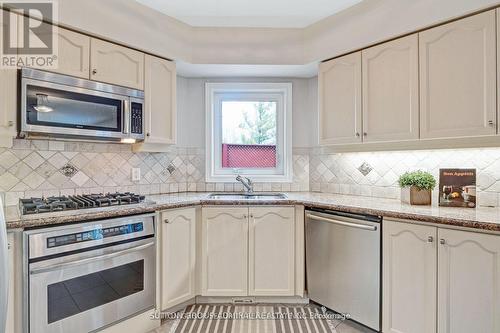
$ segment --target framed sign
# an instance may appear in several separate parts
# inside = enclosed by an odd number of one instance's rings
[[[439,186],[439,206],[475,208],[477,204],[476,201],[476,169],[440,169]]]

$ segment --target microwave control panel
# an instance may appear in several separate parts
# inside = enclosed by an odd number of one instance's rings
[[[132,102],[131,105],[131,133],[136,134],[142,134],[143,132],[143,105],[139,103]]]

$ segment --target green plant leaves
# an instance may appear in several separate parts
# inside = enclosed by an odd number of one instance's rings
[[[414,186],[421,190],[431,190],[435,188],[436,184],[436,180],[429,172],[425,172],[420,170],[417,171],[407,172],[400,176],[398,183],[399,182],[400,187],[409,187]]]

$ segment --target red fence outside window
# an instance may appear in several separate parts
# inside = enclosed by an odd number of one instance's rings
[[[276,167],[276,145],[257,145],[235,144],[222,144],[222,168],[272,168]]]

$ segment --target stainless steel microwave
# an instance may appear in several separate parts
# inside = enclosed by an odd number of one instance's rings
[[[103,140],[112,140],[130,143],[144,139],[144,91],[132,89],[39,70],[23,68],[21,72],[21,134],[30,136],[41,135],[56,137],[74,137]]]

